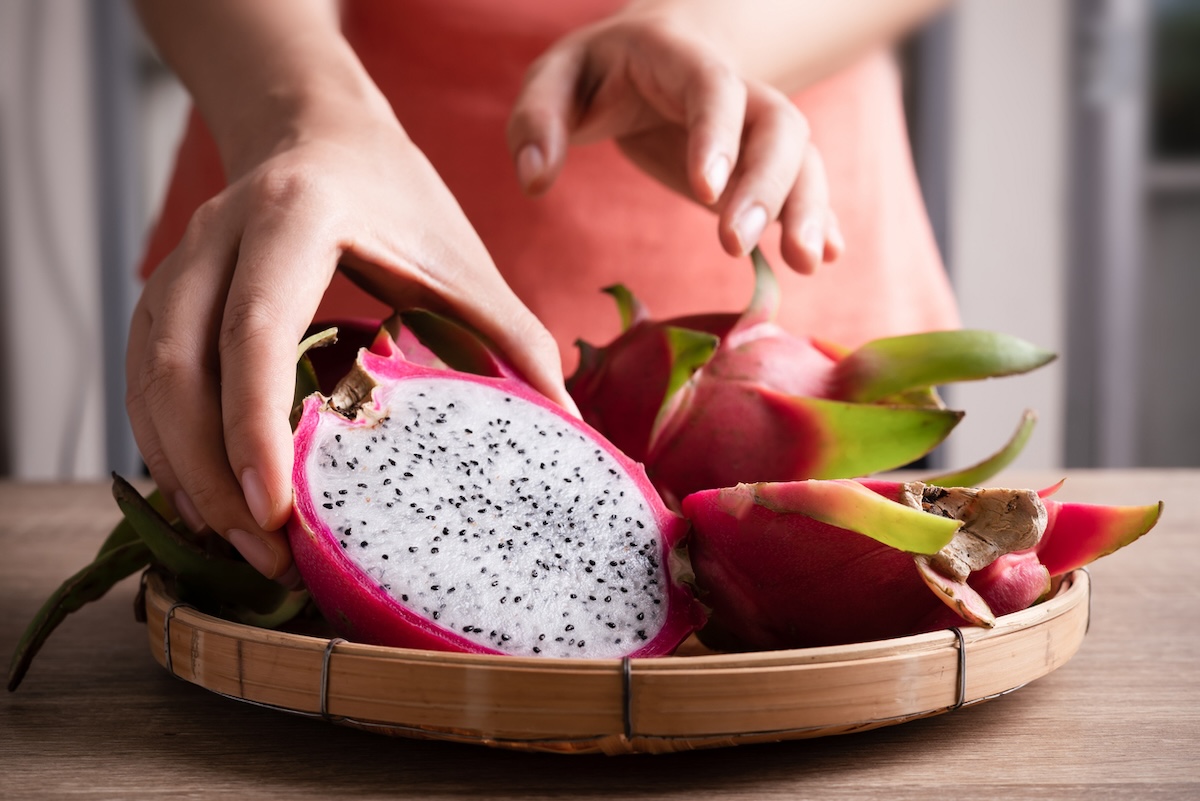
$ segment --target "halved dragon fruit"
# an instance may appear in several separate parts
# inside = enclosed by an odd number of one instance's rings
[[[413,362],[386,332],[358,354],[356,367],[328,398],[319,394],[306,398],[295,434],[295,507],[288,533],[298,568],[324,616],[347,638],[384,645],[497,654],[584,657],[652,656],[668,653],[704,621],[703,609],[670,570],[674,552],[688,525],[664,506],[640,467],[585,425],[537,394],[463,329],[429,314],[412,319],[439,328],[457,351],[457,361],[470,361],[472,374]]]
[[[828,342],[790,335],[773,322],[779,303],[779,288],[765,259],[754,251],[756,290],[743,314],[712,314],[655,322],[625,287],[612,287],[625,327],[623,334],[603,349],[580,343],[581,365],[566,384],[586,420],[632,458],[644,463],[651,479],[672,506],[688,493],[746,482],[785,481],[809,478],[851,478],[898,467],[924,455],[944,439],[963,415],[945,408],[932,387],[944,383],[1015,374],[1047,364],[1055,355],[1014,337],[985,331],[941,331],[876,340],[852,352]]]
[[[993,626],[997,616],[1025,609],[1047,593],[1052,579],[1134,541],[1156,524],[1162,505],[1119,507],[1054,502],[1030,490],[934,487],[916,482],[812,480],[739,486],[696,493],[683,500],[683,512],[694,525],[688,548],[702,600],[711,610],[710,620],[699,636],[712,647],[730,650],[793,648],[888,638],[961,625]]]

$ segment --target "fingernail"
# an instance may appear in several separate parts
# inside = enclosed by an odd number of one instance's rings
[[[736,221],[734,227],[735,233],[739,241],[743,254],[749,253],[755,246],[760,238],[767,224],[767,214],[765,208],[756,204],[742,212]]]
[[[799,236],[801,246],[809,255],[814,266],[820,265],[823,260],[825,237],[824,226],[817,219],[810,219],[802,223]]]
[[[190,498],[182,489],[174,493],[173,500],[174,506],[180,517],[190,530],[197,533],[204,531],[207,527],[205,522],[198,512]]]
[[[704,174],[705,180],[715,201],[722,194],[727,184],[731,169],[731,163],[728,157],[722,154],[718,154],[710,160]]]
[[[265,530],[272,528],[268,525],[272,515],[272,505],[263,483],[256,470],[252,468],[246,468],[241,475],[241,484],[246,503],[248,507],[259,526]]]
[[[828,240],[830,244],[839,254],[845,251],[846,245],[844,236],[838,223],[835,221],[830,224],[828,232]]]
[[[522,186],[528,189],[541,177],[545,167],[545,161],[541,150],[538,146],[531,144],[523,147],[519,152],[516,166],[518,179]]]
[[[276,571],[277,556],[273,549],[263,540],[257,536],[238,529],[231,529],[227,535],[228,540],[246,560],[250,564],[263,575],[269,578],[274,576]]]
[[[290,590],[298,589],[302,584],[302,578],[298,569],[294,562],[293,562],[289,569],[274,580],[280,585]]]

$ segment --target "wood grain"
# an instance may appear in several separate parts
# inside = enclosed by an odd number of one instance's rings
[[[1091,631],[1070,663],[1009,696],[937,717],[845,736],[660,756],[604,757],[521,754],[446,743],[387,738],[243,705],[170,677],[151,658],[146,629],[132,619],[136,581],[127,581],[105,598],[71,618],[46,646],[19,691],[0,700],[0,798],[284,798],[566,798],[585,797],[765,799],[776,798],[926,799],[930,797],[1140,799],[1200,799],[1200,567],[1200,471],[1073,472],[1058,499],[1104,503],[1166,502],[1164,518],[1147,538],[1095,565]],[[0,651],[9,655],[22,628],[54,586],[88,559],[118,515],[105,486],[0,485]],[[1015,472],[1005,478],[1010,485],[1041,486],[1062,476]]]

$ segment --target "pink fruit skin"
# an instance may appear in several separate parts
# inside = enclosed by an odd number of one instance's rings
[[[568,389],[579,405],[584,420],[607,437],[612,443],[633,460],[644,461],[654,422],[666,391],[671,359],[671,350],[665,334],[659,326],[643,322],[635,325],[631,335],[622,338],[622,346],[604,350],[604,356],[591,365],[582,365],[568,383]]]
[[[831,392],[837,360],[821,349],[810,338],[793,336],[773,323],[758,323],[749,329],[734,332],[727,337],[705,369],[706,375],[715,379],[753,381],[784,394],[806,397],[836,398]]]
[[[792,648],[839,644],[900,636],[970,624],[934,594],[922,579],[911,554],[893,549],[865,536],[796,514],[774,511],[732,495],[737,489],[699,491],[683,499],[683,513],[695,527],[688,547],[703,602],[710,607],[710,622],[700,635],[710,646],[733,650]],[[1113,542],[1126,543],[1145,533],[1156,520],[1159,507],[1108,507],[1047,502],[1049,523],[1039,548],[1003,556],[969,577],[968,584],[998,616],[1030,607],[1048,590],[1050,578],[1108,553]],[[899,499],[901,483],[865,479],[861,483],[887,498]]]
[[[821,418],[812,409],[784,394],[748,381],[726,381],[703,378],[681,392],[670,423],[663,428],[647,459],[647,470],[669,504],[677,504],[677,499],[700,489],[815,475],[827,445]],[[788,447],[785,443],[807,443],[808,448]],[[764,443],[780,443],[780,447],[764,447]]]
[[[296,447],[293,472],[294,506],[288,525],[289,540],[297,567],[320,610],[342,636],[356,641],[396,647],[479,653],[500,653],[445,629],[407,609],[363,574],[345,555],[332,532],[320,520],[303,470],[324,400],[315,394],[304,401],[303,413],[294,436]],[[422,377],[448,377],[493,386],[545,408],[589,436],[637,480],[661,530],[662,564],[669,564],[667,556],[689,531],[686,522],[662,505],[641,468],[579,420],[568,415],[517,378],[491,378],[426,367],[409,362],[388,337],[382,337],[358,356],[361,364],[380,381]],[[680,642],[704,623],[704,611],[684,584],[672,580],[667,592],[668,618],[658,634],[629,656],[658,656],[672,652]],[[348,425],[367,425],[348,421]]]
[[[635,324],[608,346],[595,353],[596,359],[585,359],[567,384],[585,419],[632,458],[644,462],[650,454],[655,424],[666,390],[671,367],[670,350],[665,333],[667,327],[679,327],[713,334],[723,340],[700,375],[701,394],[727,407],[735,405],[753,414],[754,399],[747,397],[746,387],[764,388],[775,393],[826,398],[836,360],[808,339],[792,336],[771,323],[760,323],[746,330],[734,331],[739,315],[715,314],[694,316],[658,322],[646,320]],[[726,382],[735,382],[724,399]],[[691,420],[679,421],[680,427],[690,427]],[[743,476],[726,483],[749,479]],[[653,449],[661,453],[664,445]],[[672,417],[685,416],[676,411]]]
[[[986,567],[973,573],[968,580],[969,586],[983,598],[993,615],[1000,616],[1026,609],[1049,591],[1051,578],[1048,571],[1039,561],[1034,551],[1005,554]],[[918,625],[917,631],[928,631],[962,626],[967,622],[946,605],[940,605]]]
[[[689,552],[702,600],[710,609],[710,621],[700,636],[713,647],[732,650],[789,648],[837,644],[894,637],[915,632],[922,620],[944,606],[921,580],[910,554],[882,545],[871,538],[798,515],[782,514],[755,504],[738,519],[730,511],[730,500],[720,497],[730,490],[704,490],[683,499],[683,513],[694,525]]]
[[[587,351],[567,386],[586,420],[632,457],[644,463],[651,480],[672,506],[690,492],[747,482],[796,480],[829,475],[823,468],[839,446],[841,436],[832,426],[825,410],[805,403],[807,399],[842,400],[835,391],[838,364],[844,354],[836,347],[812,338],[793,336],[768,320],[729,314],[712,314],[658,322],[640,320],[604,349]],[[659,414],[672,366],[664,329],[672,325],[720,336],[720,343],[710,359],[670,401],[667,412]],[[922,449],[917,446],[908,458],[917,458],[938,442],[932,433]],[[903,461],[870,464],[862,473],[898,467]],[[944,437],[954,422],[945,421]]]
[[[1155,525],[1162,511],[1162,503],[1145,506],[1106,506],[1065,503],[1044,500],[1048,514],[1048,528],[1037,548],[1038,557],[1054,577],[1083,566],[1124,546],[1146,533]]]

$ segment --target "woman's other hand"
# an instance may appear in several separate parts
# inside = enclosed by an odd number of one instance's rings
[[[770,223],[779,220],[781,252],[788,266],[805,274],[838,257],[845,245],[829,200],[829,191],[820,154],[810,141],[807,121],[788,97],[764,82],[740,76],[731,59],[697,29],[682,22],[679,17],[632,9],[573,33],[558,42],[532,66],[510,117],[508,139],[520,182],[526,191],[535,195],[548,189],[565,163],[567,147],[612,137],[631,161],[665,185],[713,209],[718,214],[717,233],[724,249],[732,255],[744,255],[754,248]]]

